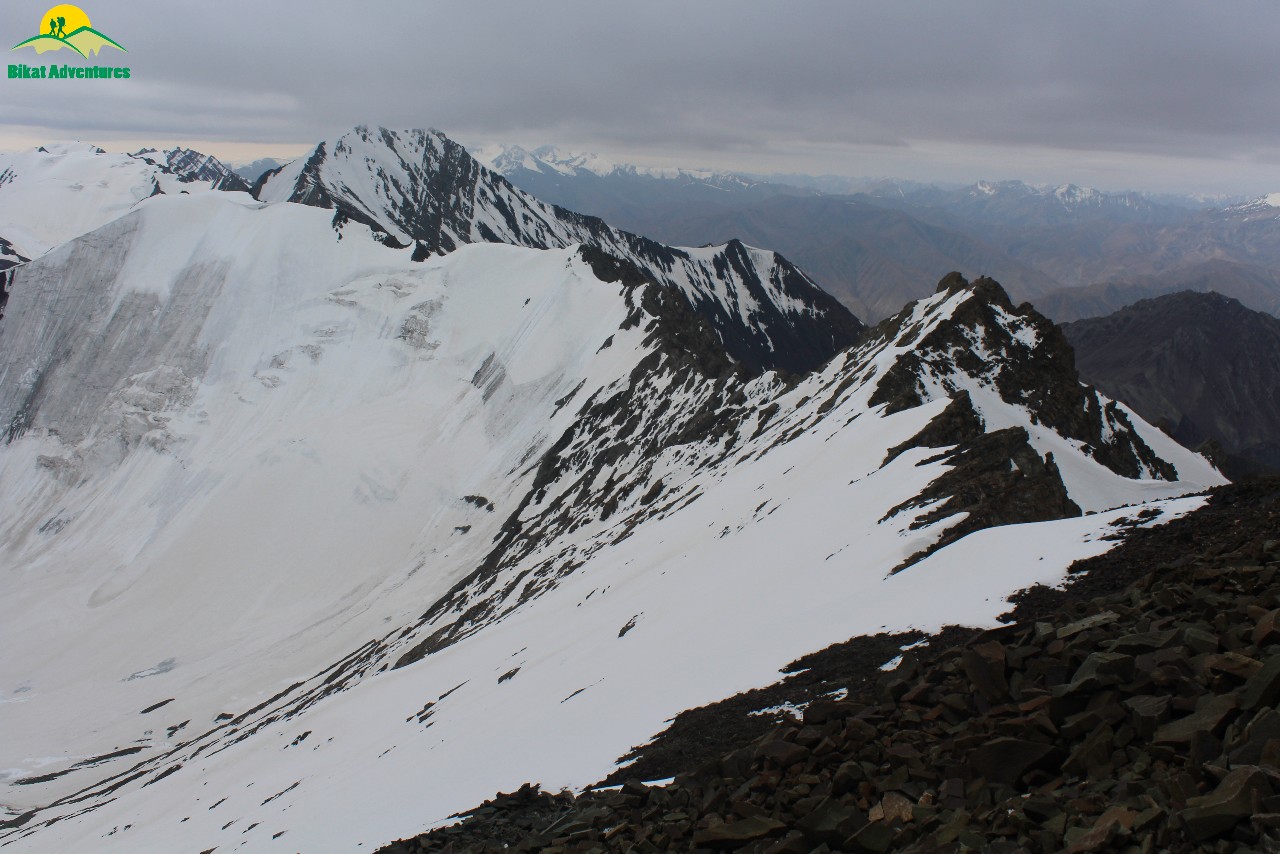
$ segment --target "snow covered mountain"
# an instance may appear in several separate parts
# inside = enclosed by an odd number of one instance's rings
[[[386,842],[529,779],[553,788],[591,784],[678,711],[774,680],[778,668],[808,652],[862,633],[992,622],[1012,590],[1060,579],[1074,559],[1108,550],[1118,529],[1186,513],[1203,499],[1179,497],[1223,480],[1206,462],[1079,381],[1059,330],[988,281],[954,277],[804,376],[745,366],[725,323],[761,329],[761,347],[779,347],[778,320],[818,322],[804,279],[782,288],[781,258],[742,246],[675,251],[534,201],[436,135],[355,131],[245,193],[163,194],[15,269],[0,331],[0,505],[0,565],[7,593],[0,602],[1,841],[15,851],[344,850]]]
[[[176,171],[158,157],[143,157],[109,153],[98,147],[83,143],[58,143],[18,153],[0,153],[0,262],[36,258],[55,247],[118,218],[149,196],[165,193],[190,193],[213,189],[214,182],[206,175]],[[189,165],[205,156],[187,151],[177,162]]]
[[[277,169],[289,162],[288,160],[282,160],[274,158],[261,158],[247,163],[232,164],[234,172],[252,186],[262,175],[271,170]]]
[[[499,144],[475,148],[474,155],[479,162],[517,183],[516,178],[522,171],[570,177],[633,177],[701,184],[723,190],[738,190],[752,187],[759,182],[731,172],[670,167],[653,167],[615,162],[596,154],[564,151],[555,146],[542,146],[530,151],[515,145]]]
[[[715,328],[731,355],[750,370],[781,368],[800,373],[817,367],[856,338],[864,327],[842,305],[781,256],[732,241],[722,246],[693,249],[672,248],[610,227],[605,222],[541,202],[481,165],[464,148],[438,132],[359,127],[334,141],[321,142],[311,154],[263,177],[254,192],[262,201],[291,201],[335,210],[335,228],[349,221],[370,226],[392,246],[415,246],[415,257],[448,252],[463,244],[482,241],[540,248],[561,248],[581,244],[597,247],[639,268],[648,277],[680,291]]]
[[[143,149],[130,156],[163,166],[182,180],[189,182],[197,181],[209,183],[211,189],[248,192],[251,186],[246,180],[216,158],[193,150],[179,147],[161,152],[154,149]]]
[[[1228,207],[1223,210],[1223,214],[1229,217],[1246,221],[1253,220],[1275,220],[1280,219],[1280,193],[1270,193],[1252,200]]]

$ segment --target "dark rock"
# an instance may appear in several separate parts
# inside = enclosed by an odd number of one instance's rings
[[[1156,732],[1153,741],[1158,744],[1189,744],[1194,734],[1198,732],[1216,733],[1224,724],[1225,720],[1239,708],[1240,700],[1233,694],[1213,696],[1200,708],[1191,714],[1160,727]]]
[[[802,818],[796,825],[803,834],[805,840],[814,845],[825,844],[838,848],[845,839],[854,834],[866,824],[868,817],[854,806],[845,804],[836,799],[826,798],[821,801],[810,813]]]
[[[1000,644],[994,641],[965,649],[962,654],[963,667],[975,690],[990,702],[994,703],[1006,698],[1008,693],[1008,687],[1005,677],[1005,648]]]
[[[1252,633],[1252,642],[1254,646],[1260,647],[1280,641],[1280,609],[1266,612],[1258,621]]]
[[[1119,684],[1131,680],[1134,673],[1134,659],[1130,656],[1115,652],[1096,652],[1089,655],[1073,677],[1070,687],[1071,691],[1095,691],[1103,687]]]
[[[880,854],[889,850],[893,844],[895,832],[889,826],[879,823],[869,823],[847,840],[843,845],[843,849],[858,852],[867,852],[867,854]]]
[[[1257,765],[1262,764],[1265,751],[1269,742],[1280,741],[1280,712],[1271,708],[1266,708],[1250,721],[1244,731],[1235,741],[1229,754],[1231,765]]]
[[[1170,700],[1168,696],[1144,695],[1138,695],[1126,699],[1123,703],[1124,707],[1130,711],[1130,720],[1141,737],[1149,739],[1153,736],[1158,725],[1168,717],[1170,706]]]
[[[1110,647],[1111,651],[1133,655],[1164,649],[1176,640],[1178,633],[1174,629],[1164,631],[1150,631],[1125,635],[1113,642]]]
[[[779,835],[786,830],[786,825],[779,821],[761,816],[757,816],[728,823],[700,829],[694,832],[693,841],[695,845],[721,846],[757,840]]]
[[[760,745],[757,749],[756,754],[757,758],[769,760],[781,768],[787,768],[808,758],[810,751],[799,744],[780,740],[773,740]]]
[[[1052,745],[1015,738],[994,738],[978,747],[970,755],[970,761],[976,771],[983,777],[992,782],[1010,784],[1016,784],[1025,773],[1055,752]]]
[[[1268,657],[1260,671],[1250,678],[1242,690],[1240,700],[1241,707],[1247,710],[1275,706],[1280,699],[1280,654]]]
[[[1246,766],[1232,770],[1211,794],[1190,799],[1186,808],[1178,814],[1192,840],[1201,841],[1223,834],[1232,829],[1239,821],[1252,815],[1255,799],[1270,794],[1272,790],[1265,775],[1256,767]]]

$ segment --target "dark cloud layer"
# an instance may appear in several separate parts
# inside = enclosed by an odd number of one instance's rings
[[[694,0],[591,0],[435,2],[383,0],[360,4],[300,0],[195,2],[85,1],[95,25],[126,45],[134,77],[127,85],[92,81],[5,81],[3,130],[98,139],[149,137],[303,144],[361,122],[398,126],[435,126],[460,139],[553,142],[664,162],[760,169],[966,179],[1023,175],[1120,185],[1259,193],[1280,186],[1280,6],[1272,2],[929,2]],[[17,0],[0,10],[0,36],[14,43],[31,34],[47,4]],[[33,51],[9,53],[10,61],[37,62]]]

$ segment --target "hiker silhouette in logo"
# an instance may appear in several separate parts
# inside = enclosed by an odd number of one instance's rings
[[[50,29],[49,35],[57,38],[57,23],[56,19],[51,19],[49,23]]]
[[[66,39],[65,26],[65,17],[59,16],[57,19],[57,30],[56,37],[62,39]]]

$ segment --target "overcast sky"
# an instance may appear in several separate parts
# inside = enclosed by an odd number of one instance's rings
[[[573,0],[372,0],[363,4],[325,0],[173,0],[84,0],[92,25],[128,48],[128,55],[107,48],[93,63],[131,66],[130,80],[4,80],[0,107],[0,149],[21,148],[56,139],[80,138],[117,151],[146,144],[187,144],[231,160],[295,154],[358,123],[438,128],[461,142],[549,143],[643,164],[969,182],[982,178],[1081,183],[1106,188],[1255,195],[1280,190],[1280,3],[1268,2],[1059,2],[791,0]],[[6,0],[0,11],[0,37],[13,44],[35,34],[50,1]],[[8,53],[8,62],[85,64],[65,50],[38,56],[30,48]]]

